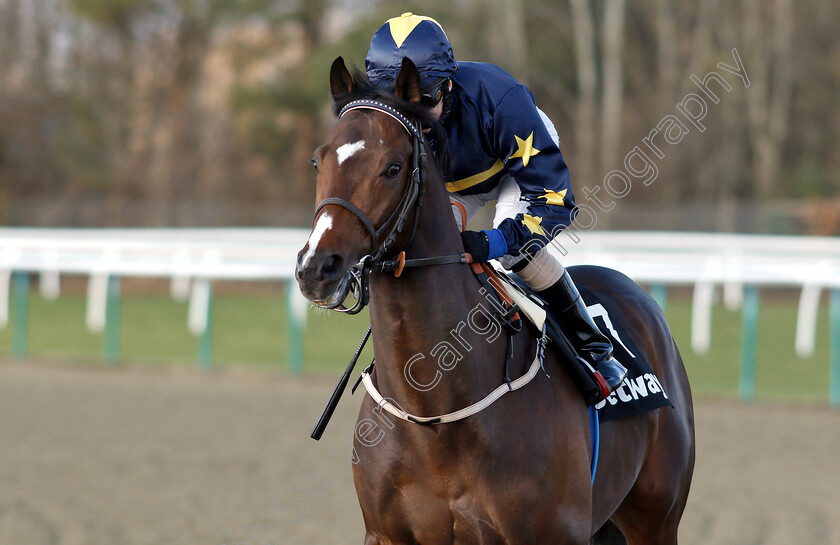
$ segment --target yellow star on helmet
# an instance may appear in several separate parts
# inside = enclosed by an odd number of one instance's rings
[[[567,192],[567,188],[557,192],[550,190],[544,188],[545,194],[539,197],[546,199],[546,204],[550,204],[555,205],[564,206],[564,199]]]
[[[533,138],[534,134],[532,130],[530,135],[524,140],[518,136],[514,135],[518,147],[517,151],[512,154],[508,159],[522,158],[523,167],[527,166],[530,160],[530,157],[537,155],[541,151],[533,147]]]
[[[542,218],[538,216],[533,216],[526,214],[524,214],[522,222],[525,227],[529,229],[532,234],[545,235],[545,232],[541,226]]]

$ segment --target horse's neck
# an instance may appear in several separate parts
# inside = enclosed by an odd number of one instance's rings
[[[487,393],[489,385],[487,374],[477,372],[472,362],[498,359],[501,366],[505,340],[503,333],[492,342],[475,338],[467,324],[469,312],[484,300],[479,291],[479,286],[468,266],[453,264],[405,270],[400,279],[388,274],[375,274],[371,280],[371,320],[374,345],[377,360],[376,380],[383,396],[390,397],[408,412],[428,416],[452,411],[475,401]],[[428,184],[414,240],[406,252],[408,259],[461,253],[463,249],[443,184],[432,180]],[[454,368],[448,370],[439,368],[438,361],[447,351],[463,357]],[[411,375],[421,378],[412,385],[406,375],[406,366],[413,361]],[[468,338],[469,350],[453,333],[461,322],[459,338]],[[441,343],[447,343],[435,355],[431,351]],[[418,387],[418,383],[435,386]]]

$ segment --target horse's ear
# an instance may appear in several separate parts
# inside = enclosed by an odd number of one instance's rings
[[[402,63],[400,71],[396,79],[395,88],[395,95],[399,98],[414,103],[419,103],[421,99],[420,77],[417,69],[414,63],[408,57],[404,57]]]
[[[355,87],[352,77],[345,64],[343,57],[339,56],[332,63],[330,71],[330,88],[333,99],[347,94],[353,91]]]

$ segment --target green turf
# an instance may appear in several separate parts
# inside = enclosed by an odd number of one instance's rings
[[[828,331],[827,304],[820,308],[816,354],[806,359],[799,358],[794,351],[796,298],[764,290],[761,300],[756,388],[757,398],[816,401],[824,402],[827,398],[828,364]],[[287,356],[287,314],[284,294],[279,288],[277,293],[218,295],[214,296],[214,349],[216,366],[246,365],[284,369]],[[187,305],[162,295],[124,296],[121,317],[121,359],[125,361],[156,365],[193,365],[196,359],[197,339],[187,331]],[[667,316],[675,338],[684,358],[695,395],[737,397],[741,344],[741,311],[731,312],[718,305],[714,308],[711,350],[705,355],[694,354],[690,347],[690,299],[673,295],[668,302]],[[85,326],[85,298],[81,295],[64,295],[52,303],[41,299],[34,290],[30,298],[29,356],[101,362],[104,336],[88,332]],[[337,371],[343,368],[356,346],[367,324],[366,313],[355,317],[309,309],[304,346],[307,371]],[[0,355],[11,354],[11,327],[0,330]],[[370,353],[369,347],[361,361],[366,364]]]
[[[276,294],[234,295],[214,295],[214,354],[218,365],[251,365],[284,367],[287,359],[287,316],[285,295],[280,291]],[[120,346],[121,359],[155,365],[192,364],[196,358],[198,339],[187,330],[187,304],[175,302],[166,295],[124,296],[122,300]],[[44,301],[34,290],[29,300],[29,356],[34,357],[100,360],[103,353],[104,334],[88,332],[85,325],[85,297],[81,295],[64,295],[55,301]],[[307,369],[343,368],[367,327],[366,313],[352,317],[309,308],[304,337],[304,350]],[[0,355],[11,355],[11,326],[0,330]]]

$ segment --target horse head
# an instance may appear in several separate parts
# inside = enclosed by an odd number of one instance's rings
[[[331,66],[330,85],[333,103],[344,108],[326,142],[315,150],[313,162],[317,171],[316,196],[317,207],[312,233],[297,257],[296,277],[304,296],[317,306],[330,309],[339,307],[347,296],[353,282],[353,268],[363,258],[398,248],[405,244],[410,234],[402,229],[408,217],[418,212],[412,208],[420,197],[412,192],[412,181],[418,180],[418,140],[423,145],[419,127],[398,109],[382,101],[366,101],[378,106],[374,108],[363,100],[352,100],[366,95],[359,82],[360,77],[351,75],[342,58],[338,57]],[[420,111],[421,90],[418,71],[410,59],[404,59],[392,96],[395,103],[414,106]],[[383,97],[384,91],[374,91]]]

